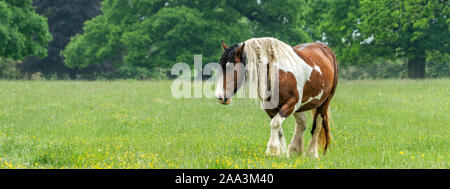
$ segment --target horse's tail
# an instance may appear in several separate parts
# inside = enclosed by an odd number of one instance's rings
[[[331,115],[331,102],[330,104],[328,100],[328,104],[327,111],[324,118],[323,118],[321,131],[319,134],[319,144],[322,148],[325,155],[326,151],[330,145],[331,136],[330,125],[333,121]],[[326,53],[334,67],[334,81],[329,100],[334,96],[338,82],[338,64],[335,53],[327,46],[325,45],[323,49],[325,51],[329,53]]]
[[[323,151],[324,155],[325,155],[327,150],[330,145],[331,137],[330,125],[331,111],[329,108],[324,117],[322,123],[322,128],[320,131],[318,140],[319,144]]]
[[[323,118],[322,122],[321,123],[322,129],[321,127],[320,132],[318,138],[318,143],[319,145],[322,149],[325,155],[327,150],[330,145],[331,138],[330,125],[331,111],[329,108],[328,110]],[[321,113],[317,113],[317,109],[313,109],[312,112],[313,117],[321,115],[319,114]],[[314,118],[314,124],[315,122],[316,118],[315,120]],[[314,128],[312,131],[313,132]]]

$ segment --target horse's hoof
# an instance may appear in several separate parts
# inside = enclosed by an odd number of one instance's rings
[[[317,151],[313,152],[309,151],[311,152],[308,152],[307,156],[312,159],[319,159],[319,156]]]
[[[302,153],[298,150],[289,149],[288,156],[289,158],[289,156],[292,157],[296,157],[301,156]]]
[[[281,154],[281,150],[280,147],[274,146],[268,146],[267,150],[266,151],[266,155],[271,156],[279,156]]]
[[[300,146],[297,146],[290,144],[288,148],[289,149],[288,151],[288,155],[296,157],[294,156],[301,156],[304,150],[302,150]]]

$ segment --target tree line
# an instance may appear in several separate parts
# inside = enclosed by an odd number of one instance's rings
[[[292,45],[315,41],[321,41],[328,44],[336,53],[344,78],[359,78],[366,73],[380,78],[395,77],[422,78],[427,77],[449,77],[450,51],[448,45],[450,38],[450,15],[449,2],[445,0],[259,0],[250,1],[230,0],[204,0],[200,1],[164,0],[0,0],[0,77],[10,79],[42,77],[57,79],[100,79],[130,78],[141,79],[166,77],[166,73],[174,63],[183,62],[193,65],[193,55],[202,54],[204,63],[217,62],[222,51],[219,44],[221,40],[231,44],[240,42],[250,38],[272,36]]]

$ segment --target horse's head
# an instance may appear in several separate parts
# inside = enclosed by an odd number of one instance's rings
[[[222,69],[222,74],[219,74],[217,83],[216,88],[215,95],[221,104],[228,105],[231,101],[232,96],[237,92],[239,88],[243,85],[245,77],[244,75],[245,71],[245,57],[243,57],[243,51],[245,44],[244,42],[242,45],[236,44],[230,47],[229,47],[222,41],[222,47],[224,51],[220,59],[219,63]]]

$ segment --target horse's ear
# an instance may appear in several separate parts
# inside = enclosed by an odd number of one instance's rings
[[[245,46],[245,43],[242,44],[242,45],[235,50],[235,54],[242,54],[243,50]]]
[[[227,45],[222,41],[221,40],[222,47],[224,51],[227,49],[228,49],[228,45]]]

